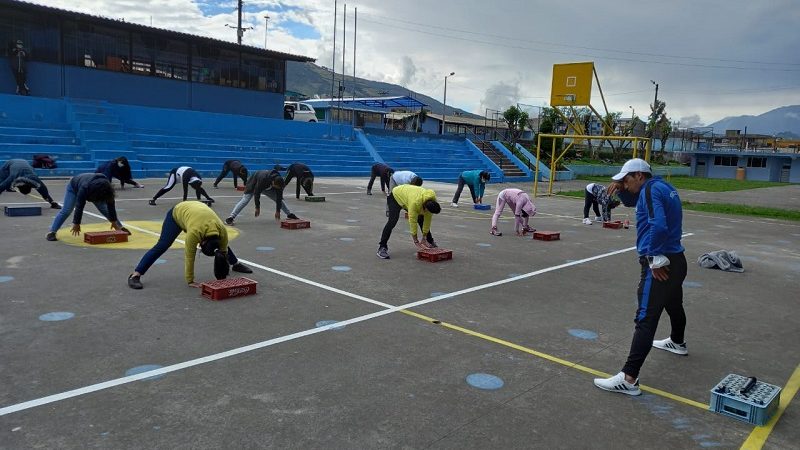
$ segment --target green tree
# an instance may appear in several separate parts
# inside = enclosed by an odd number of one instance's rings
[[[657,138],[662,144],[659,156],[663,162],[664,159],[665,151],[665,145],[672,130],[671,122],[666,113],[666,102],[657,99],[654,104],[651,105],[651,112],[650,119],[646,128],[646,137],[650,138],[654,142]]]
[[[522,135],[529,121],[529,115],[527,112],[523,111],[516,106],[512,106],[502,113],[504,119],[507,124],[509,132],[509,136],[512,147],[516,147],[516,144]]]

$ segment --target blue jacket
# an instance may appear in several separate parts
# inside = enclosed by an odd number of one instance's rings
[[[103,174],[97,173],[88,173],[74,176],[70,181],[68,186],[76,196],[75,207],[73,217],[73,224],[81,224],[82,216],[90,191],[93,191],[99,184],[107,184],[111,182]],[[113,198],[106,203],[109,211],[109,221],[114,222],[118,220]]]
[[[0,195],[15,184],[15,182],[26,182],[36,189],[45,200],[49,202],[53,201],[46,186],[36,174],[32,166],[27,161],[20,159],[10,159],[0,166]]]
[[[681,245],[682,227],[682,206],[677,190],[671,185],[659,177],[653,177],[644,184],[639,192],[636,202],[637,249],[639,256],[655,256],[683,252],[685,248]],[[619,196],[627,206],[635,196],[623,191]]]

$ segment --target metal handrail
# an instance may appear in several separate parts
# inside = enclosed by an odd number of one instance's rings
[[[496,149],[492,143],[482,139],[472,130],[468,130],[469,134],[474,138],[470,139],[474,142],[473,143],[477,142],[481,145],[476,145],[481,151],[485,153],[485,147],[489,149],[493,155],[499,158],[499,167],[502,173],[503,169],[502,167],[506,159],[504,154]]]

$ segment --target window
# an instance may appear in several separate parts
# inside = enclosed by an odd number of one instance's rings
[[[59,54],[59,33],[57,20],[53,17],[46,15],[38,16],[0,6],[0,56],[10,56],[12,44],[21,39],[24,47],[27,51],[29,61],[57,63]]]
[[[733,156],[715,156],[714,161],[714,165],[721,166],[736,166],[738,158]]]
[[[767,166],[767,158],[765,157],[748,157],[747,162],[747,167],[758,168],[766,168]]]
[[[184,80],[188,80],[188,59],[187,44],[182,41],[137,33],[133,33],[132,38],[132,64],[131,71],[138,74]]]
[[[299,106],[301,111],[310,111],[310,108],[306,105],[301,103]]]
[[[122,31],[82,22],[64,22],[64,64],[117,71],[130,71],[129,56],[130,52],[129,33]]]

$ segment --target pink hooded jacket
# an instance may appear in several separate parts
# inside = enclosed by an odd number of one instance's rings
[[[536,207],[530,199],[527,193],[519,189],[510,188],[502,191],[498,194],[496,206],[494,214],[492,218],[492,228],[497,228],[497,221],[501,213],[507,203],[515,215],[515,232],[519,233],[522,227],[528,227],[528,220],[536,214]],[[523,210],[529,217],[522,217]]]

